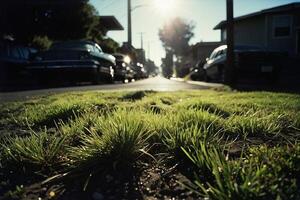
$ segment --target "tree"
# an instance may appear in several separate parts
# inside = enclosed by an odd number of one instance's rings
[[[184,19],[179,18],[175,18],[170,21],[170,22],[165,24],[162,29],[159,30],[159,35],[161,42],[162,40],[163,45],[166,50],[171,51],[176,55],[174,56],[182,56],[188,48],[190,39],[194,36],[193,29],[194,29],[194,25],[192,23],[188,23],[183,20]]]
[[[180,65],[180,62],[185,55],[186,55],[189,50],[189,42],[190,40],[194,35],[193,31],[194,27],[193,23],[189,22],[189,23],[185,22],[183,19],[179,18],[175,18],[170,21],[170,22],[165,24],[162,29],[159,30],[159,34],[160,40],[161,40],[166,51],[167,55],[172,55],[176,56],[178,64]],[[169,76],[172,68],[174,66],[168,66],[170,62],[166,62],[165,65],[168,69],[165,70],[167,76]],[[176,67],[176,71],[180,71],[180,67]],[[171,60],[168,58],[166,58],[166,60]]]
[[[147,61],[146,59],[145,68],[149,75],[153,74],[157,74],[156,73],[158,69],[159,68],[155,65],[154,61],[153,61],[149,59]]]
[[[36,36],[44,37],[46,36],[52,40],[61,40],[84,39],[90,36],[99,22],[99,16],[94,7],[88,3],[88,0],[53,0],[49,1],[35,0],[27,1],[29,0],[15,0],[13,1],[4,1],[0,3],[0,13],[2,14],[0,22],[1,29],[0,34],[7,34],[12,36],[21,42],[28,43]]]
[[[166,57],[163,59],[161,60],[163,61],[162,66],[162,72],[163,76],[168,78],[172,77],[173,73],[173,68],[174,64],[173,59],[173,53],[170,51],[166,50]]]
[[[102,48],[104,52],[112,54],[116,52],[119,47],[119,44],[117,42],[110,38],[102,39],[102,38],[99,40],[95,40],[101,47]]]

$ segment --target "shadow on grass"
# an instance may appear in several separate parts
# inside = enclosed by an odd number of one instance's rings
[[[211,114],[213,114],[219,116],[223,118],[228,118],[231,114],[229,112],[225,111],[222,109],[218,107],[214,104],[201,102],[200,103],[196,103],[188,106],[188,109],[190,109],[206,111]]]
[[[131,101],[135,101],[143,99],[147,94],[150,94],[157,93],[157,92],[149,90],[150,91],[141,91],[131,92],[127,94],[122,97],[121,96],[121,100],[126,100],[124,101],[128,100]]]

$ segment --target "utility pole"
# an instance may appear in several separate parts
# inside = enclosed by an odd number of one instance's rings
[[[148,58],[150,61],[150,42],[148,40],[148,52],[147,50],[148,54]]]
[[[225,79],[225,83],[233,87],[236,81],[235,67],[234,62],[234,14],[233,0],[227,0],[227,24],[226,28],[227,34],[227,62],[225,68]]]
[[[127,9],[128,15],[128,44],[131,48],[132,44],[132,30],[131,15],[131,10],[132,12],[131,7],[131,0],[128,0],[128,11]]]
[[[141,49],[143,49],[143,38],[144,32],[141,32],[139,33],[141,37]]]

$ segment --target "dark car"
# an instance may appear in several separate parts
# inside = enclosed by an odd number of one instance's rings
[[[279,52],[271,52],[264,49],[260,47],[242,45],[236,46],[234,50],[235,54],[235,68],[239,79],[250,79],[254,80],[259,78],[264,79],[268,79],[268,81],[276,81],[281,64],[281,57],[283,54]],[[224,80],[224,74],[226,62],[227,45],[222,45],[214,50],[209,58],[207,58],[206,62],[203,68],[205,71],[205,77],[206,81],[217,80],[223,82]]]
[[[130,57],[123,54],[119,54],[117,53],[112,55],[116,58],[116,65],[114,69],[115,71],[115,80],[120,81],[124,81],[126,80],[131,81],[134,77],[134,73],[131,66],[131,62]]]
[[[37,51],[36,50],[32,48],[20,45],[17,44],[12,41],[8,40],[1,40],[0,43],[0,86],[15,85],[20,83],[24,78],[26,74],[26,68],[29,64],[29,62],[30,54],[31,54]]]
[[[204,81],[205,79],[205,72],[203,68],[204,64],[202,61],[199,61],[192,70],[191,69],[190,76],[191,80],[198,81]]]
[[[141,79],[148,78],[148,75],[146,70],[145,69],[143,64],[138,62],[133,65],[134,73],[134,77],[136,80]]]
[[[55,43],[51,46],[49,50],[45,51],[39,52],[34,56],[32,63],[28,68],[40,81],[51,80],[52,79],[60,81],[73,81],[71,82],[86,81],[91,82],[97,84],[104,81],[108,82],[112,82],[114,77],[115,58],[111,55],[104,53],[98,44],[88,41],[72,41],[66,42]]]

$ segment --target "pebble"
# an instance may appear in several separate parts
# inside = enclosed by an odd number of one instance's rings
[[[94,192],[92,197],[93,197],[94,200],[104,200],[104,196],[100,193],[96,192]]]

